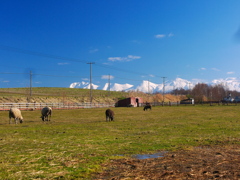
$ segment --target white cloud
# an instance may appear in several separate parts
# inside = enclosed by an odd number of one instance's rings
[[[142,57],[138,56],[129,55],[126,57],[109,57],[108,60],[113,62],[117,61],[128,62],[126,61],[131,61],[136,59],[140,59]]]
[[[105,65],[110,65],[111,63],[103,62],[105,63],[101,63]]]
[[[6,83],[7,83],[11,81],[5,80],[1,82]]]
[[[94,49],[89,50],[89,53],[95,53],[99,51],[100,50],[96,48]]]
[[[206,70],[206,68],[200,68],[200,70]]]
[[[58,65],[68,65],[70,63],[65,63],[67,62],[63,63],[58,63]]]
[[[163,34],[159,34],[155,35],[155,37],[161,39],[159,38],[163,38],[167,35]]]
[[[142,57],[138,56],[128,55],[128,59],[140,59]]]
[[[173,37],[175,35],[172,33],[168,33],[170,34],[165,35],[167,34],[159,34],[155,35],[155,38],[161,39],[167,37]]]
[[[114,76],[110,75],[103,75],[102,74],[101,79],[110,79],[108,78],[113,79],[114,79]]]
[[[120,57],[109,57],[108,60],[110,61],[114,61],[112,62],[117,61],[122,61],[124,59]]]
[[[210,68],[215,71],[221,71],[219,69],[215,68]]]
[[[227,74],[235,74],[235,72],[227,72]]]
[[[129,42],[132,42],[130,43],[141,44],[141,41],[135,40],[133,40]]]
[[[82,78],[82,80],[86,81],[90,80],[87,78]]]
[[[149,74],[150,77],[155,77],[155,75]]]

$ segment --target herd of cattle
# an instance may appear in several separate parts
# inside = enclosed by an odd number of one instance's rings
[[[17,108],[14,107],[9,110],[9,124],[13,123],[12,122],[12,117],[15,121],[15,124],[17,124],[19,120],[20,123],[24,122],[23,121],[23,117],[20,110]],[[52,113],[52,108],[47,106],[43,108],[42,107],[41,113],[41,117],[42,121],[50,121],[50,120]],[[114,121],[114,113],[111,109],[107,109],[105,112],[106,118],[107,123],[109,121]],[[147,103],[143,110],[145,110],[143,111],[150,109],[151,111],[151,105],[148,103]]]

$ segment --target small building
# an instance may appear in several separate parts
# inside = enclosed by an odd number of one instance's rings
[[[234,99],[234,103],[235,102],[239,103],[240,101],[240,97],[236,96]]]
[[[138,105],[143,103],[143,99],[140,97],[131,97],[124,99],[120,100],[116,103],[116,107],[138,107],[140,106]]]
[[[193,98],[189,98],[187,99],[182,100],[181,99],[180,104],[194,104],[194,99]]]
[[[225,103],[231,103],[235,101],[236,100],[235,99],[230,96],[226,96],[228,97],[223,98],[222,102]],[[236,101],[238,101],[238,99],[237,97]]]

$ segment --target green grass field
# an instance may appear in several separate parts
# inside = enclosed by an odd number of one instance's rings
[[[204,145],[223,144],[223,145],[239,143],[240,131],[240,106],[202,106],[153,107],[152,111],[145,111],[141,108],[112,108],[115,113],[115,122],[105,122],[104,109],[53,110],[52,121],[48,122],[42,122],[40,118],[40,111],[23,111],[24,123],[16,125],[14,124],[8,124],[8,111],[0,111],[0,179],[91,179],[91,174],[101,170],[101,163],[105,162],[111,159],[140,154],[153,153],[164,150],[167,151],[190,148],[196,146]]]

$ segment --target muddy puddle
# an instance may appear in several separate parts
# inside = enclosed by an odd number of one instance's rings
[[[140,154],[134,155],[131,157],[138,159],[146,159],[155,158],[164,157],[164,155],[168,152],[165,151],[163,152],[159,152],[152,154]]]

